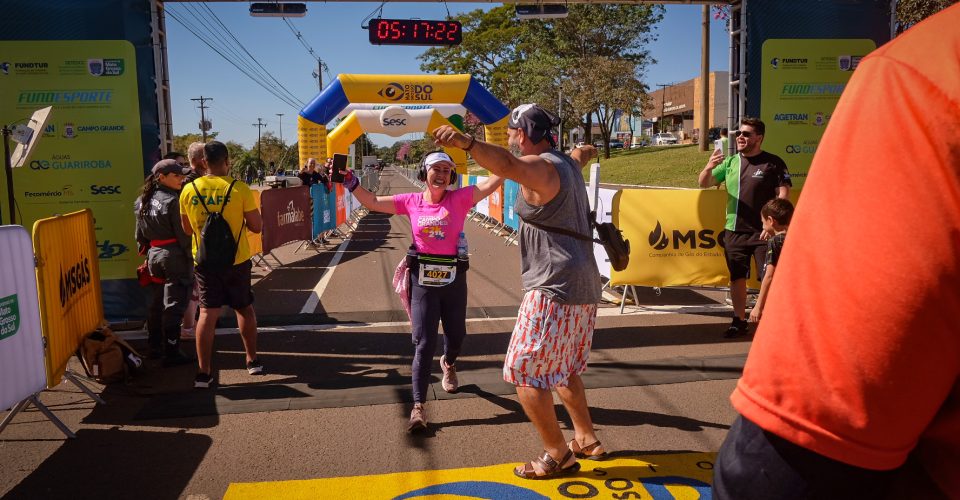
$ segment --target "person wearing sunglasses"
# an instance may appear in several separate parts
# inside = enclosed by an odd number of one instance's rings
[[[766,258],[766,239],[773,235],[764,230],[760,210],[769,201],[775,198],[787,199],[792,185],[787,165],[779,156],[762,150],[765,127],[764,123],[756,118],[746,117],[741,120],[739,128],[734,134],[738,154],[726,157],[723,151],[715,150],[699,175],[699,187],[708,188],[725,182],[727,192],[726,215],[723,237],[725,257],[730,277],[730,292],[734,315],[732,322],[724,334],[727,339],[747,335],[749,331],[746,315],[747,279],[750,273],[750,260],[752,255],[758,269],[763,269]]]

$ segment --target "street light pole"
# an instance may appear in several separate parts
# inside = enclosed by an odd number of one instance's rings
[[[277,113],[276,116],[278,116],[279,133],[281,142],[282,145],[285,146],[285,143],[283,142],[282,129],[282,119],[283,113]]]
[[[251,125],[258,127],[258,139],[257,143],[258,157],[258,166],[262,166],[261,147],[261,129],[266,126],[266,122],[263,122],[262,119],[258,117],[258,122]]]

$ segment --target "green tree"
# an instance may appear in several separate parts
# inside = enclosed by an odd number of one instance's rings
[[[636,64],[626,59],[612,59],[597,56],[583,59],[571,68],[570,78],[564,81],[564,88],[573,96],[571,100],[573,107],[578,111],[587,110],[588,115],[591,111],[596,115],[604,145],[605,158],[610,158],[609,140],[614,122],[618,115],[618,110],[631,110],[636,104],[638,97],[646,94],[646,88],[636,75]]]
[[[898,0],[896,4],[897,34],[899,34],[928,17],[958,2],[958,0]]]
[[[189,145],[195,142],[202,142],[202,136],[198,133],[189,133],[191,134],[174,135],[173,142],[173,150],[182,153],[186,155]],[[216,138],[218,134],[217,132],[208,133],[208,141]]]

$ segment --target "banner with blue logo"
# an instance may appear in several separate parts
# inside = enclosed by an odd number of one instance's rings
[[[334,194],[328,192],[326,186],[320,184],[316,184],[310,187],[310,195],[313,201],[312,228],[312,238],[315,238],[325,231],[333,230],[336,226],[336,198]]]
[[[519,184],[513,180],[507,179],[503,185],[503,220],[505,224],[515,230],[519,229],[520,220],[515,211],[515,204],[519,191]]]

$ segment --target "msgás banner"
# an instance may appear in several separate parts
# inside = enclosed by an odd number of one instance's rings
[[[813,157],[842,92],[861,59],[876,48],[875,43],[868,39],[768,39],[762,45],[761,94],[761,119],[766,126],[763,149],[779,156],[786,162],[796,189],[803,187]],[[850,131],[858,134],[864,131]]]
[[[133,205],[138,189],[144,180],[135,51],[132,43],[123,40],[69,41],[1,41],[0,52],[3,56],[0,77],[0,123],[17,124],[41,107],[52,106],[50,118],[29,162],[14,171],[14,196],[20,211],[17,220],[27,227],[41,219],[86,208],[92,209],[96,233],[96,258],[101,262],[104,279],[134,278],[139,261],[136,254]],[[0,197],[6,221],[6,179],[0,175]]]

